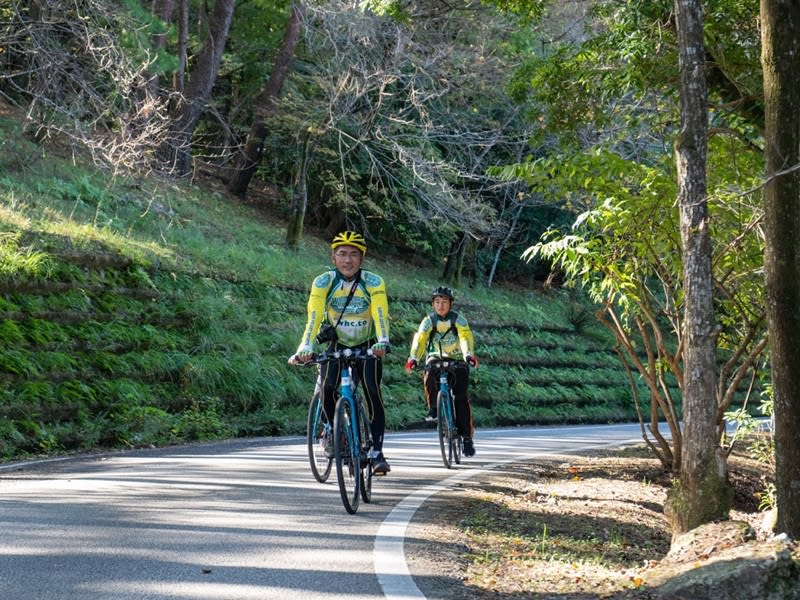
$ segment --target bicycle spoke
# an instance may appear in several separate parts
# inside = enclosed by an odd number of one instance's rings
[[[370,424],[363,407],[360,411],[361,435],[364,459],[360,471],[360,490],[363,501],[367,503],[371,501],[373,472],[372,471],[372,461],[368,459],[368,454],[371,448],[371,437]],[[360,402],[359,398],[355,401]]]
[[[322,415],[321,399],[319,393],[315,393],[310,402],[308,415],[307,436],[307,446],[310,465],[312,473],[316,480],[322,483],[326,482],[330,474],[332,467],[332,459],[327,456],[323,446],[324,426]]]
[[[361,472],[359,450],[357,446],[357,441],[353,439],[353,431],[351,425],[351,411],[349,402],[346,398],[342,398],[338,401],[334,423],[335,440],[334,438],[335,459],[337,471],[337,478],[341,497],[346,510],[352,514],[356,513],[359,504]]]
[[[450,430],[446,404],[447,398],[445,394],[440,391],[437,397],[437,427],[441,453],[444,466],[447,468],[452,468],[452,449],[450,441]]]

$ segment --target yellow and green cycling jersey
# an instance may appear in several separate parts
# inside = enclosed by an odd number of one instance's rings
[[[374,339],[384,343],[389,343],[389,328],[388,303],[384,280],[379,275],[362,269],[353,280],[347,281],[335,268],[316,277],[312,284],[307,309],[307,323],[297,352],[311,350],[322,323],[327,322],[334,326],[338,322],[336,330],[338,343],[350,347],[354,347]],[[353,284],[357,281],[357,287],[348,304],[347,299]]]
[[[442,319],[433,313],[433,320],[431,315],[424,317],[420,323],[418,330],[414,335],[409,356],[419,361],[432,356],[441,356],[457,358],[459,353],[463,359],[474,354],[474,341],[468,322],[464,317],[457,315],[453,326],[451,326],[450,314]]]

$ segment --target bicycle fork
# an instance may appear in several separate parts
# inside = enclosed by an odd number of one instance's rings
[[[351,452],[358,453],[359,457],[363,460],[361,456],[361,447],[359,431],[359,415],[355,400],[352,379],[351,367],[348,365],[342,369],[340,386],[343,398],[347,401],[350,408],[350,415],[349,424],[350,430],[349,435],[351,447]],[[351,465],[352,469],[356,465]]]
[[[370,464],[370,457],[369,452],[370,448],[367,441],[368,437],[362,434],[361,427],[368,428],[370,424],[366,417],[365,407],[362,398],[356,395],[350,366],[343,368],[341,383],[342,391],[347,394],[348,401],[351,407],[351,438],[358,453],[362,466]]]
[[[445,392],[446,396],[449,400],[443,403],[443,408],[445,412],[446,421],[448,429],[452,429],[455,417],[452,413],[452,395],[450,391],[449,384],[446,371],[443,368],[440,372],[440,380],[439,385],[440,391]]]

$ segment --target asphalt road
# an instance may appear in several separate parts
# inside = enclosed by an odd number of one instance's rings
[[[479,430],[476,435],[477,455],[451,470],[443,468],[434,430],[387,435],[384,451],[393,468],[389,476],[374,479],[372,503],[361,505],[356,516],[344,512],[333,472],[328,484],[318,484],[310,474],[304,438],[266,438],[0,466],[0,600],[190,600],[425,599],[405,561],[403,540],[407,528],[421,502],[483,471],[541,455],[566,453],[642,440],[638,424]]]

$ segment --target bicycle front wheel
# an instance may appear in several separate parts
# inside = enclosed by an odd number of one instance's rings
[[[452,468],[453,458],[453,448],[452,444],[450,422],[451,418],[447,411],[449,407],[447,403],[449,398],[441,390],[437,396],[437,425],[438,435],[441,453],[444,466],[449,469]]]
[[[332,467],[332,459],[328,457],[325,451],[324,444],[325,425],[323,421],[322,403],[320,395],[317,391],[313,396],[309,404],[307,434],[307,443],[308,455],[312,473],[316,480],[321,483],[326,482],[330,474]]]
[[[334,446],[337,477],[341,498],[348,513],[353,514],[357,511],[359,502],[361,471],[360,451],[358,445],[358,440],[354,439],[353,429],[351,424],[354,417],[351,410],[351,403],[345,398],[340,398],[337,403],[334,424]]]

